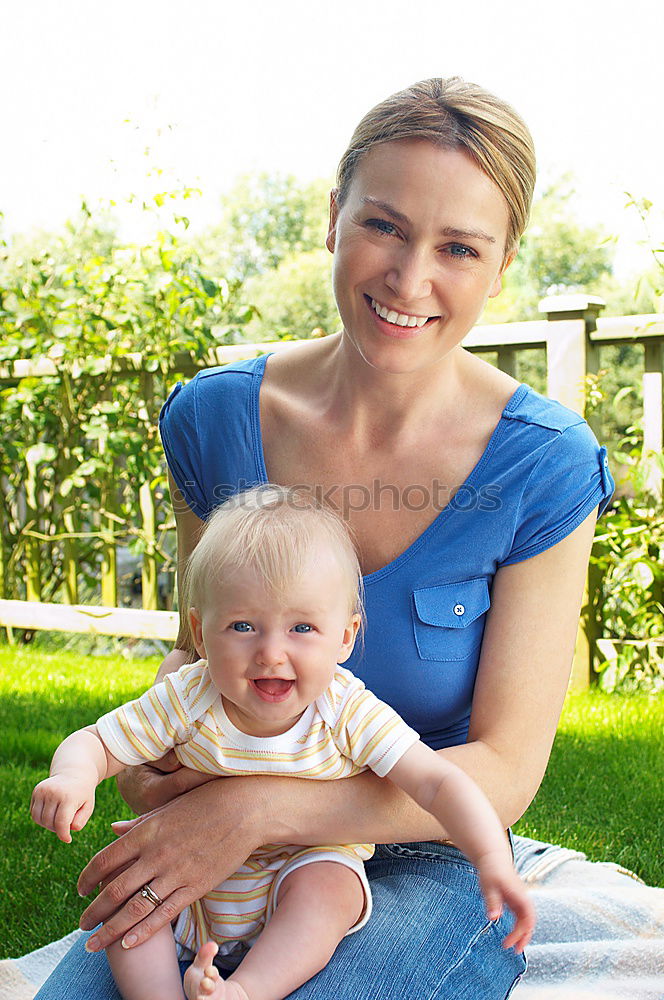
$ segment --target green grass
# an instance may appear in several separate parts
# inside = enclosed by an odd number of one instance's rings
[[[3,848],[0,854],[0,945],[2,957],[15,957],[73,930],[85,905],[76,892],[76,878],[91,856],[112,839],[110,821],[131,814],[117,793],[114,781],[104,782],[97,792],[97,809],[85,829],[74,837],[74,844],[64,845],[51,833],[35,826],[27,812],[33,786],[47,774],[52,753],[65,734],[93,721],[110,708],[139,694],[153,680],[160,659],[130,661],[117,656],[91,658],[61,651],[51,655],[28,647],[12,649],[0,645],[0,797],[4,813]]]
[[[664,699],[655,695],[639,694],[624,696],[593,690],[568,695],[545,778],[535,799],[513,831],[522,835],[563,845],[585,852],[591,861],[614,861],[631,870],[651,885],[664,885],[664,859],[661,848],[664,831],[664,802],[661,775],[664,752]]]
[[[29,817],[28,806],[33,785],[46,775],[53,750],[65,734],[96,719],[111,707],[140,693],[153,679],[160,659],[126,660],[119,656],[85,656],[65,652],[49,653],[29,647],[12,649],[0,644],[0,794],[4,809],[3,849],[0,853],[0,947],[2,956],[16,956],[61,936],[75,927],[84,905],[76,893],[76,877],[91,855],[111,840],[110,821],[129,814],[111,781],[98,789],[96,813],[71,846],[61,844],[54,835],[35,826]],[[664,700],[643,696],[623,697],[594,692],[568,697],[548,772],[536,800],[515,829],[518,833],[584,850],[592,860],[613,860],[632,870],[652,884],[664,885],[664,860],[661,855],[662,813],[659,773],[664,745]]]

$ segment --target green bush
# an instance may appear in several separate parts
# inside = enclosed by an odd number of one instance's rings
[[[201,358],[212,346],[239,341],[254,310],[244,302],[242,285],[208,273],[200,257],[180,232],[183,220],[174,220],[173,231],[159,230],[154,240],[142,245],[119,242],[110,232],[98,228],[85,206],[79,221],[64,235],[26,257],[26,247],[6,253],[0,264],[0,364],[25,359],[50,362],[57,371],[55,376],[4,378],[0,384],[0,473],[6,498],[0,513],[1,594],[8,597],[40,596],[44,601],[72,598],[71,570],[66,553],[74,543],[83,599],[95,601],[102,561],[109,558],[109,543],[118,540],[165,563],[170,557],[163,544],[171,522],[166,505],[158,502],[164,496],[165,464],[157,430],[159,407],[190,357]],[[136,363],[127,355],[141,354]]]
[[[644,453],[642,427],[637,424],[628,427],[615,452],[615,457],[625,471],[618,498],[598,523],[591,558],[591,577],[597,585],[594,597],[598,634],[619,641],[603,645],[612,654],[602,659],[598,666],[600,685],[607,690],[664,690],[664,662],[662,658],[662,624],[664,613],[664,519],[659,488],[664,467],[662,454]],[[595,405],[605,397],[601,379],[593,387]],[[618,405],[632,390],[623,388],[612,401]]]

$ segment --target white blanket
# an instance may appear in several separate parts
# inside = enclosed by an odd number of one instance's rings
[[[527,951],[528,969],[513,996],[520,1000],[664,1000],[664,889],[648,887],[631,873],[611,863],[589,863],[584,854],[522,838],[515,838],[515,862],[531,892],[537,911],[537,924],[533,940]]]
[[[511,995],[516,1000],[664,1000],[664,889],[648,887],[630,873],[612,863],[589,863],[583,854],[524,838],[515,837],[515,864],[531,890],[537,911],[538,921],[533,941],[528,950],[528,971]],[[75,933],[20,958],[0,961],[0,1000],[30,1000],[80,932]],[[421,1000],[414,997],[403,1000]]]

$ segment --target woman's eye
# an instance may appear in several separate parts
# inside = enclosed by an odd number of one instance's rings
[[[236,631],[244,633],[252,631],[252,627],[250,623],[245,621],[239,621],[232,623],[231,628]]]
[[[305,634],[313,631],[313,627],[306,623],[298,623],[293,627],[293,631],[298,633]]]
[[[366,221],[366,225],[380,233],[386,235],[392,235],[398,233],[394,224],[383,219],[370,219]]]
[[[458,244],[454,244],[446,248],[451,256],[463,259],[470,259],[477,256],[476,252],[469,247]]]

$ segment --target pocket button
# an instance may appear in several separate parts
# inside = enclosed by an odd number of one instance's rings
[[[462,616],[465,612],[465,606],[462,604],[456,604],[454,607],[454,614],[458,616]]]

